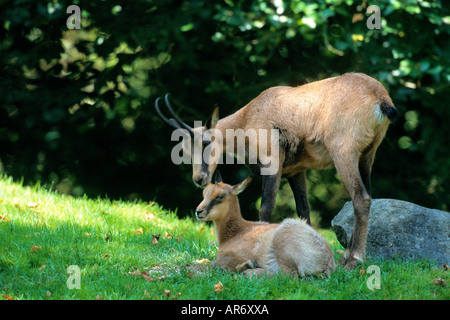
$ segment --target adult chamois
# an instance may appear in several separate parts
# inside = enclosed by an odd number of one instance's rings
[[[293,274],[302,277],[306,275],[328,275],[335,270],[335,264],[331,250],[324,238],[302,219],[285,219],[281,224],[270,224],[266,222],[254,222],[243,219],[240,209],[237,195],[241,193],[252,180],[252,175],[235,186],[223,183],[219,171],[217,171],[215,184],[211,183],[203,190],[204,199],[196,209],[197,219],[201,221],[213,221],[219,245],[217,259],[213,261],[213,265],[228,270],[241,272],[248,270],[257,274],[266,273],[272,274],[280,271]]]
[[[261,221],[269,221],[274,205],[281,178],[286,177],[293,191],[298,215],[309,222],[309,207],[307,195],[305,170],[310,169],[322,169],[335,167],[353,202],[355,218],[353,235],[351,241],[339,263],[348,268],[352,268],[365,259],[365,250],[371,201],[370,190],[370,175],[375,153],[386,133],[389,123],[398,113],[385,88],[376,80],[364,74],[358,73],[348,73],[343,75],[322,80],[295,87],[281,86],[269,88],[232,115],[219,119],[217,106],[205,126],[192,128],[185,123],[172,111],[167,95],[165,101],[167,106],[174,118],[168,119],[161,113],[159,106],[159,97],[155,102],[156,111],[163,120],[175,128],[184,128],[190,139],[191,147],[203,150],[211,145],[211,138],[205,134],[213,129],[223,137],[219,144],[222,152],[227,151],[226,145],[236,139],[245,138],[245,160],[257,159],[256,163],[249,165],[251,169],[262,177],[262,194],[260,216]],[[214,158],[202,157],[202,161],[192,161],[194,184],[204,187],[209,183],[218,163]],[[246,132],[253,129],[276,130],[279,134],[275,153],[271,152],[274,142],[263,135],[257,135],[256,139],[246,138]],[[277,163],[279,170],[272,174],[261,174],[267,165],[267,157],[270,163]],[[266,159],[259,158],[259,149],[266,149]],[[231,140],[227,138],[227,131],[233,131],[237,134]]]

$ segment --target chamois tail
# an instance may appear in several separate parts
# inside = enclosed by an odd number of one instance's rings
[[[381,112],[392,122],[393,121],[397,118],[398,114],[398,110],[390,103],[383,101],[380,105]]]

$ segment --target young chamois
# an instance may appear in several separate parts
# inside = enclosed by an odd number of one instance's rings
[[[203,191],[204,198],[196,210],[197,219],[201,221],[213,221],[219,245],[217,258],[212,264],[227,270],[240,272],[246,270],[260,274],[266,272],[270,274],[280,271],[297,275],[301,277],[308,275],[327,275],[334,271],[335,265],[331,250],[324,238],[320,235],[304,220],[286,219],[280,224],[270,224],[266,222],[253,222],[244,220],[240,211],[237,195],[243,191],[251,181],[251,175],[242,182],[234,186],[223,183],[219,172],[217,172],[215,184],[209,184]]]
[[[217,107],[204,127],[192,128],[182,121],[173,110],[166,95],[165,103],[174,118],[168,119],[161,113],[159,106],[159,97],[155,102],[156,111],[163,120],[175,128],[182,128],[190,138],[191,147],[203,150],[212,143],[206,135],[210,128],[220,132],[223,138],[220,151],[226,152],[227,141],[233,143],[235,139],[245,139],[246,164],[251,159],[256,157],[258,161],[249,167],[260,176],[267,163],[266,159],[260,159],[254,151],[262,149],[272,150],[272,141],[260,136],[253,140],[244,134],[250,129],[279,130],[279,140],[275,141],[278,153],[268,153],[269,163],[277,163],[279,169],[273,174],[262,174],[262,192],[260,213],[260,220],[269,222],[272,213],[281,178],[286,177],[293,191],[298,216],[310,222],[305,170],[310,169],[322,169],[335,167],[353,202],[355,219],[352,238],[342,258],[339,263],[350,269],[365,259],[365,250],[371,201],[370,190],[370,174],[376,151],[386,133],[390,121],[396,116],[397,112],[385,88],[376,80],[364,74],[358,73],[348,73],[343,75],[310,83],[296,87],[280,86],[267,89],[245,106],[233,114],[220,120]],[[203,157],[201,162],[192,160],[193,180],[198,186],[206,187],[219,162]],[[227,132],[231,130],[238,132],[236,136],[227,140]]]

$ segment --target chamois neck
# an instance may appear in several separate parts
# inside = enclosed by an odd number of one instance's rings
[[[222,135],[223,139],[223,143],[225,144],[226,140],[226,129],[232,129],[234,130],[239,129],[243,127],[242,122],[242,112],[243,111],[239,110],[237,112],[221,119],[217,122],[216,129],[220,131]]]
[[[243,219],[241,214],[239,205],[238,201],[236,196],[236,198],[229,207],[224,219],[214,221],[215,229],[217,237],[219,244],[219,246],[224,243],[228,240],[234,237],[246,227],[247,221]]]

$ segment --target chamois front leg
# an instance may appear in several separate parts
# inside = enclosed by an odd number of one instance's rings
[[[249,260],[243,263],[237,266],[236,267],[237,272],[241,272],[246,270],[249,269],[259,268],[259,267],[254,260]]]
[[[280,183],[281,178],[281,174],[279,173],[273,175],[262,175],[262,191],[260,212],[259,213],[261,221],[270,222],[270,218],[275,205],[276,197]]]
[[[351,240],[345,251],[344,256],[340,259],[339,264],[343,265],[348,269],[352,269],[356,267],[358,263],[365,261],[365,249],[368,230],[368,226],[371,202],[371,198],[367,191],[359,170],[358,160],[358,156],[353,154],[341,154],[333,158],[334,162],[339,175],[353,202],[355,221]]]
[[[259,266],[258,266],[254,260],[249,260],[237,266],[236,269],[239,273],[242,273],[245,277],[249,277],[256,276],[256,277],[263,276],[267,274],[267,271]]]
[[[304,171],[288,178],[288,181],[293,192],[294,197],[296,204],[296,210],[299,217],[305,219],[309,225],[311,225],[310,218],[310,209],[307,194],[306,175],[305,171]]]

